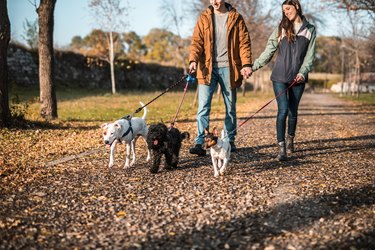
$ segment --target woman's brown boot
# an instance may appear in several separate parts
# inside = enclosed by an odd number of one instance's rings
[[[283,161],[287,160],[286,150],[286,146],[284,141],[278,143],[279,153],[277,156],[277,160],[279,161]]]
[[[290,154],[294,152],[294,136],[287,135],[286,140],[286,150],[287,154]]]

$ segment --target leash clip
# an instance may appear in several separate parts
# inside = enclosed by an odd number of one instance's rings
[[[129,114],[125,116],[120,119],[125,119],[129,121],[132,119],[132,115],[130,114]]]

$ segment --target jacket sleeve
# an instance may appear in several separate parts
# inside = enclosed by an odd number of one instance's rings
[[[191,40],[190,50],[189,59],[189,64],[193,61],[198,63],[200,57],[203,52],[204,48],[204,37],[202,15],[199,18],[195,27],[194,30]]]
[[[315,57],[315,53],[316,35],[316,31],[314,26],[312,26],[311,35],[311,37],[306,54],[304,58],[303,63],[300,68],[299,73],[300,75],[301,73],[306,80],[307,74],[311,71],[313,64],[313,62]]]
[[[252,67],[252,70],[255,71],[263,67],[270,62],[275,52],[278,48],[278,41],[277,36],[278,32],[278,28],[276,28],[273,32],[269,38],[265,49],[259,57],[259,58],[256,59]]]
[[[250,36],[247,28],[242,16],[240,16],[239,25],[239,45],[240,55],[242,67],[248,66],[249,68],[252,64],[252,60],[251,41]]]

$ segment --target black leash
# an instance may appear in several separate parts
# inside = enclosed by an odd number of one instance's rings
[[[166,88],[164,91],[150,101],[144,105],[140,107],[134,112],[123,117],[120,119],[125,119],[130,120],[134,115],[135,114],[139,112],[145,107],[147,106],[160,97],[169,91],[173,88],[180,84],[186,79],[190,76],[188,75],[184,75],[180,80]]]

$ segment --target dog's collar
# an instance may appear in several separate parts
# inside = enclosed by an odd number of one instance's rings
[[[126,119],[124,120],[128,121],[129,125],[129,127],[125,132],[119,139],[120,142],[121,139],[122,138],[128,135],[130,132],[133,133],[132,124],[131,125],[131,120]]]

